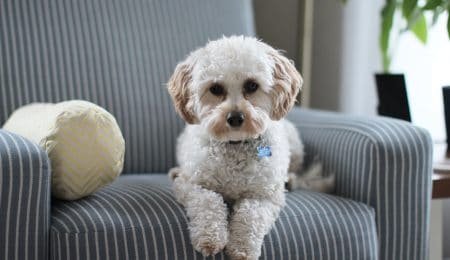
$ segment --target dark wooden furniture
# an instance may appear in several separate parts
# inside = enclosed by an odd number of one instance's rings
[[[434,149],[433,177],[432,178],[433,182],[432,197],[433,199],[444,198],[450,198],[450,154],[447,150],[447,144],[435,144]]]

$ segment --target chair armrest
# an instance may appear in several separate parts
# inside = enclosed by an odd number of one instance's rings
[[[0,129],[0,242],[0,259],[48,259],[49,243],[50,207],[50,186],[51,178],[49,161],[46,153],[39,148],[39,146],[23,138],[9,132]]]
[[[305,145],[306,153],[310,155],[317,155],[324,165],[324,172],[334,172],[336,176],[336,195],[345,197],[365,203],[375,208],[380,247],[380,259],[427,259],[430,204],[431,198],[432,156],[432,141],[427,131],[404,121],[380,117],[366,118],[339,114],[337,113],[306,110],[295,108],[288,117],[298,128]]]

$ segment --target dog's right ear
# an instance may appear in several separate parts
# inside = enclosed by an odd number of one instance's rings
[[[195,124],[199,122],[195,115],[193,111],[193,103],[188,101],[192,98],[191,90],[190,92],[189,86],[192,80],[192,64],[186,62],[182,62],[177,65],[173,74],[170,78],[167,85],[169,93],[174,103],[176,110],[179,114],[186,122],[190,124]]]

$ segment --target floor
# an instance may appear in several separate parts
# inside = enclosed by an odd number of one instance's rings
[[[434,199],[431,204],[430,229],[430,255],[429,260],[439,260],[443,259],[443,209],[442,211],[443,205],[443,200],[439,199]]]

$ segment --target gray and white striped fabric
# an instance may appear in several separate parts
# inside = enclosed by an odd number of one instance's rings
[[[170,189],[167,175],[126,175],[121,177],[114,183],[91,196],[75,202],[55,202],[52,209],[51,252],[51,259],[203,259],[202,255],[194,251],[190,243],[184,210],[175,200]],[[378,246],[373,209],[361,203],[329,195],[303,191],[295,191],[287,194],[287,204],[271,232],[266,236],[262,250],[262,259],[377,259]],[[222,253],[210,259],[226,259]]]
[[[126,140],[125,172],[164,172],[174,164],[174,141],[184,124],[177,116],[166,90],[165,85],[177,62],[183,59],[189,52],[211,40],[226,35],[237,34],[254,35],[251,0],[79,0],[0,0],[0,126],[15,108],[33,102],[57,102],[72,99],[84,99],[104,107],[116,117]]]
[[[326,172],[332,172],[336,173],[337,189],[336,194],[345,197],[370,205],[375,209],[377,225],[377,230],[380,247],[380,259],[427,259],[429,220],[431,193],[432,159],[432,140],[426,131],[403,121],[385,118],[364,118],[323,112],[295,109],[288,117],[298,126],[304,141],[307,154],[317,156],[324,164]]]
[[[50,223],[50,167],[47,155],[38,146],[23,138],[0,129],[0,259],[48,259],[48,246]]]

